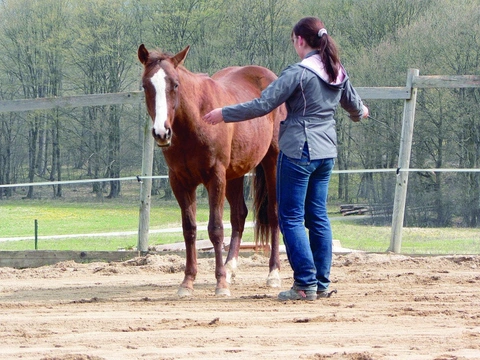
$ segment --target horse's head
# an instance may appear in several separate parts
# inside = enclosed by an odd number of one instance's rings
[[[152,134],[158,146],[163,147],[170,145],[172,136],[172,124],[179,101],[179,76],[176,68],[183,62],[189,50],[189,46],[175,55],[162,53],[155,51],[149,52],[143,44],[138,48],[138,57],[140,61],[144,66],[144,71],[142,77],[142,83],[145,94],[145,98],[147,110],[153,122]]]

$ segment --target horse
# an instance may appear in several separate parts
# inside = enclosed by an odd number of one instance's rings
[[[244,177],[252,171],[253,177],[255,222],[254,229],[256,244],[266,245],[270,237],[269,273],[267,277],[267,286],[280,288],[279,231],[276,195],[276,162],[279,151],[278,140],[279,123],[286,117],[284,104],[267,115],[253,120],[234,123],[223,123],[213,126],[205,123],[201,117],[214,108],[246,101],[258,97],[263,89],[276,79],[276,75],[268,69],[258,66],[236,66],[225,68],[212,75],[191,72],[183,64],[191,46],[186,47],[175,55],[157,50],[148,51],[142,43],[138,49],[138,59],[143,65],[142,83],[147,111],[153,123],[152,134],[156,143],[162,150],[167,165],[170,185],[181,210],[182,229],[186,250],[186,263],[183,282],[179,286],[177,294],[181,297],[193,295],[194,283],[197,274],[196,227],[196,188],[203,183],[208,193],[209,212],[208,233],[214,249],[216,286],[215,291],[216,296],[230,296],[229,284],[237,266],[241,240],[248,211],[244,197]],[[224,265],[222,252],[224,240],[223,213],[225,197],[230,205],[231,240]]]

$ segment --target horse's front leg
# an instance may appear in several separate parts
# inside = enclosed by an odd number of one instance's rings
[[[230,296],[230,292],[228,284],[226,280],[226,269],[223,263],[223,245],[224,239],[223,216],[225,193],[225,176],[223,175],[211,180],[207,185],[207,187],[209,198],[209,209],[210,207],[208,229],[209,237],[213,245],[215,254],[215,274],[217,282],[216,287],[215,294],[219,296]]]
[[[188,211],[182,212],[182,223],[183,233],[186,250],[186,264],[184,274],[184,278],[178,290],[177,294],[181,297],[190,296],[193,294],[194,284],[198,270],[197,263],[196,238],[197,230],[195,218],[194,204]]]
[[[179,288],[177,294],[181,297],[192,296],[194,288],[194,283],[197,273],[197,263],[196,240],[197,233],[196,220],[196,195],[195,188],[191,189],[186,189],[172,176],[170,176],[170,183],[173,191],[181,210],[183,235],[186,249],[186,264],[184,274],[185,274],[184,279]]]

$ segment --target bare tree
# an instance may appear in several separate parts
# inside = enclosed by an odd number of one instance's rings
[[[75,25],[76,32],[81,35],[75,40],[74,52],[69,53],[73,63],[72,76],[72,81],[78,81],[73,79],[74,74],[80,74],[81,85],[77,83],[85,93],[113,93],[120,92],[130,84],[128,74],[133,65],[136,46],[134,26],[134,17],[130,15],[132,10],[124,1],[88,0],[77,4]],[[90,150],[86,157],[93,166],[93,177],[106,176],[113,179],[119,178],[122,167],[121,162],[121,120],[123,113],[122,107],[117,105],[92,108],[88,109],[86,121],[81,124],[83,128],[80,132],[84,137],[82,148]],[[108,197],[116,197],[120,195],[120,181],[111,180]],[[94,184],[94,191],[100,194],[99,184]]]
[[[21,96],[25,98],[60,96],[62,80],[62,30],[66,25],[65,9],[68,1],[45,0],[41,2],[22,1],[3,2],[1,11],[3,33],[2,46],[7,51],[4,65],[21,86]],[[35,112],[27,115],[27,129],[29,156],[28,179],[32,183],[36,175],[44,177],[49,165],[47,154],[49,140],[49,129],[52,118],[52,112]],[[53,130],[56,140],[50,150],[54,159],[60,156],[60,137],[55,132],[59,130],[54,121]],[[61,177],[61,167],[55,165],[55,174],[51,172],[49,178]],[[33,187],[29,187],[27,198],[33,197]],[[58,186],[55,196],[61,196],[61,187]]]

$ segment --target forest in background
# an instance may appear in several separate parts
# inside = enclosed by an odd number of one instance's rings
[[[236,0],[142,0],[132,1],[110,0],[0,0],[0,100],[139,91],[142,67],[137,58],[137,48],[141,44],[175,53],[190,44],[191,48],[185,65],[189,70],[211,74],[227,66],[254,64],[268,67],[278,74],[289,64],[299,61],[290,42],[291,27],[303,16],[319,16],[341,49],[341,59],[355,86],[370,87],[405,86],[408,68],[420,69],[420,75],[480,75],[480,0]],[[144,106],[116,105],[0,114],[0,184],[76,179],[117,178],[139,173],[142,155],[143,129],[146,117]],[[418,91],[411,168],[480,168],[480,88],[470,89],[423,89]],[[410,174],[406,224],[412,226],[480,226],[480,172],[427,172]],[[366,102],[375,120],[352,123],[342,110],[337,113],[339,152],[336,170],[397,168],[403,101],[374,100]],[[381,209],[393,207],[395,180],[391,173],[366,173],[361,175],[339,174],[338,185],[329,198],[340,203],[366,203]],[[91,184],[93,193],[112,198],[121,196],[121,181]],[[167,170],[160,151],[155,151],[154,174],[165,175]],[[167,182],[156,181],[154,193],[171,196]],[[0,201],[12,197],[17,188],[5,188],[0,190]],[[53,197],[64,197],[62,185],[53,186]],[[35,187],[28,187],[25,198],[35,198]]]

